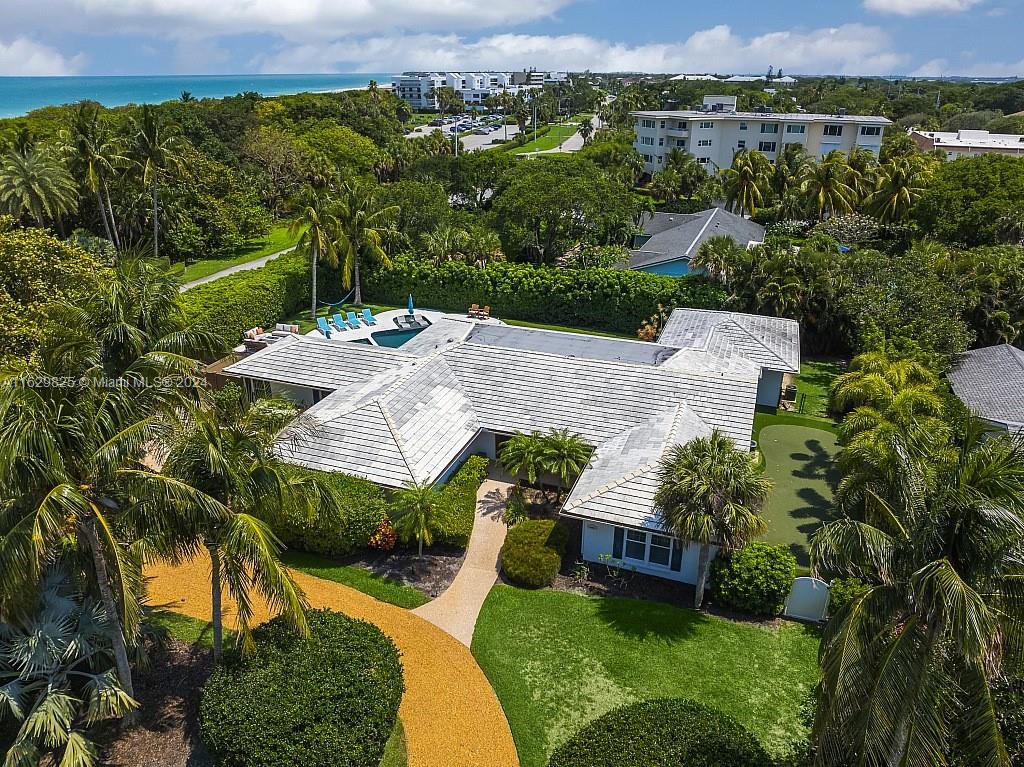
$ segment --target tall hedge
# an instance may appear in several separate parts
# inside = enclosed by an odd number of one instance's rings
[[[471,456],[452,476],[441,489],[440,507],[437,511],[433,522],[435,542],[448,544],[462,548],[468,546],[474,525],[477,493],[487,474],[488,462],[487,458],[480,456]]]
[[[256,650],[246,658],[230,657],[216,668],[204,686],[200,709],[200,735],[221,767],[281,767],[286,764],[307,767],[379,767],[387,741],[393,729],[404,688],[399,655],[393,642],[373,625],[327,610],[308,611],[309,636],[301,637],[279,617],[255,630]]]
[[[308,260],[298,254],[290,253],[273,260],[261,268],[243,271],[194,287],[182,295],[182,306],[188,321],[198,329],[216,334],[222,341],[224,350],[239,344],[246,330],[258,326],[269,328],[307,306],[310,298],[310,276]]]
[[[687,699],[655,699],[617,708],[591,722],[553,752],[547,767],[773,767],[773,760],[753,735],[732,717],[703,704]]]
[[[404,257],[395,260],[392,268],[374,271],[365,278],[364,291],[369,300],[383,304],[404,305],[410,292],[418,305],[450,312],[464,312],[473,303],[490,306],[492,314],[499,317],[584,327],[631,334],[662,305],[666,307],[721,308],[726,296],[722,289],[699,276],[673,277],[617,269],[587,269],[575,270],[514,263],[495,263],[482,269],[459,262],[449,262],[436,267],[428,261]]]

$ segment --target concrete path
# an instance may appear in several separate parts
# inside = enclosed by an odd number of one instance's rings
[[[221,278],[239,272],[259,268],[267,264],[268,262],[294,250],[294,246],[254,260],[232,266],[195,280],[182,284],[179,288],[179,292],[185,292],[195,287]]]
[[[519,767],[519,761],[507,719],[490,684],[467,647],[431,623],[405,609],[379,601],[346,586],[298,572],[292,574],[313,607],[333,609],[376,625],[394,640],[400,652],[406,688],[399,713],[406,735],[409,767]],[[181,566],[158,565],[147,568],[149,603],[206,621],[210,620],[209,556],[204,552],[191,562]],[[256,620],[267,620],[270,613],[256,600]],[[232,606],[225,603],[225,625],[233,626]]]
[[[512,485],[497,468],[493,468],[478,492],[474,526],[464,562],[452,583],[439,597],[412,612],[445,631],[467,647],[471,645],[475,624],[483,603],[497,579],[499,567],[499,553],[507,531],[503,516]]]

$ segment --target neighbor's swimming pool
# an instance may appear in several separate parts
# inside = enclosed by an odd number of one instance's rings
[[[408,342],[425,328],[407,328],[375,332],[371,334],[373,341],[379,346],[393,348],[397,348]]]

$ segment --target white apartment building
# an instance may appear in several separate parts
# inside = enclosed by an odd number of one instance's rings
[[[524,73],[500,72],[407,72],[392,77],[392,92],[416,109],[438,109],[437,101],[431,92],[442,87],[448,87],[457,92],[467,106],[480,106],[490,96],[503,92],[515,94],[541,87],[545,81],[546,72],[526,73],[537,76],[517,82],[517,76]],[[559,73],[546,73],[554,76]]]
[[[798,113],[774,113],[769,109],[753,112],[737,112],[735,96],[706,96],[702,108],[685,111],[640,111],[631,113],[635,120],[635,147],[643,157],[646,173],[653,173],[664,168],[667,154],[678,148],[692,155],[712,174],[731,166],[735,153],[743,149],[758,150],[773,162],[788,144],[802,144],[811,156],[821,158],[835,150],[849,152],[858,146],[878,154],[885,129],[892,123],[884,117],[848,115],[843,112],[833,115]]]
[[[1020,156],[1024,157],[1024,136],[1013,134],[993,134],[986,130],[962,130],[955,132],[924,131],[914,130],[910,135],[921,150],[926,151],[938,150],[944,153],[948,160],[994,153]]]

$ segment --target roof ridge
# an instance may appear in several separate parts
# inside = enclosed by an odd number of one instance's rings
[[[563,510],[569,510],[604,494],[609,491],[621,486],[643,474],[656,468],[658,462],[648,462],[635,469],[622,477],[606,484],[574,501],[570,504],[564,505]]]
[[[715,207],[709,210],[712,210],[700,230],[691,242],[688,248],[683,254],[684,257],[689,256],[694,247],[707,230],[716,216],[719,208]]]
[[[711,330],[712,335],[720,326],[727,324],[732,324],[780,363],[783,368],[789,368],[789,363],[767,345],[751,331],[735,318],[737,313],[731,313],[729,319],[715,326]]]
[[[394,440],[400,456],[414,482],[418,482],[418,478],[406,454],[404,441],[401,437],[396,424],[394,424],[391,417],[378,398],[372,400],[379,410]]]

